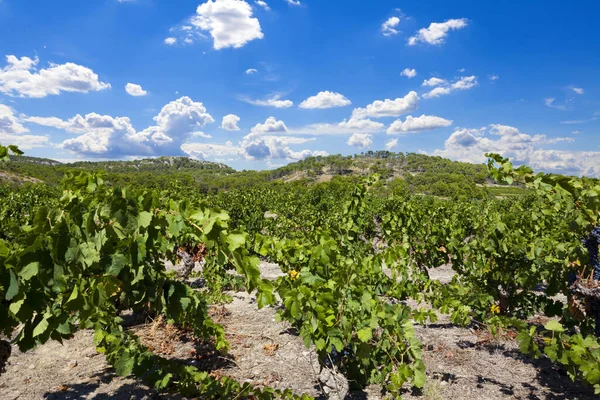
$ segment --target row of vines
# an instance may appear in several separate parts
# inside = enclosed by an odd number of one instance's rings
[[[190,189],[162,191],[114,187],[99,174],[80,173],[66,177],[60,191],[40,185],[0,190],[0,333],[23,352],[50,340],[64,340],[80,329],[95,329],[94,343],[120,375],[133,375],[161,390],[202,398],[309,398],[303,394],[255,387],[159,357],[144,347],[132,332],[123,326],[122,311],[164,316],[170,323],[189,329],[224,353],[228,347],[223,328],[209,318],[209,303],[226,299],[220,295],[231,269],[243,278],[246,291],[255,293],[259,308],[282,303],[277,316],[296,327],[307,347],[315,346],[322,367],[336,370],[357,387],[378,383],[396,399],[410,386],[423,387],[427,376],[413,325],[435,321],[439,312],[449,314],[454,325],[479,324],[493,332],[517,330],[521,351],[534,357],[547,357],[564,367],[571,377],[588,383],[600,394],[600,265],[598,261],[598,226],[600,222],[600,186],[596,180],[533,173],[525,167],[515,169],[506,159],[490,154],[489,172],[497,180],[529,187],[529,195],[497,200],[450,201],[389,189],[375,176],[358,183],[340,179],[308,187],[304,184],[266,185],[202,197]],[[165,269],[165,260],[178,263],[178,249],[202,247],[207,290],[194,290]],[[260,258],[278,263],[285,275],[272,282],[260,277]],[[447,285],[429,278],[429,269],[450,263],[457,274]],[[530,322],[533,315],[544,315],[551,320],[542,327]],[[433,308],[411,308],[406,303],[407,298],[430,304]],[[19,150],[12,147],[0,151],[3,156]],[[569,302],[561,302],[557,295],[564,295]]]

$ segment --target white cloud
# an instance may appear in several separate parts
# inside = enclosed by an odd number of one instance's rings
[[[250,68],[245,71],[245,74],[249,75],[254,74],[258,72],[258,70],[254,68]]]
[[[173,37],[168,37],[164,39],[164,43],[168,45],[173,45],[177,42],[177,38]]]
[[[582,132],[578,130],[575,130],[570,133],[575,134],[579,134]]]
[[[427,93],[423,94],[423,98],[430,99],[439,97],[443,95],[447,95],[454,91],[463,90],[468,90],[478,85],[477,76],[469,76],[467,77],[462,77],[455,81],[450,83],[442,79],[436,78],[432,78],[423,82],[422,86],[438,86],[433,89]]]
[[[398,147],[398,141],[397,137],[386,142],[385,146],[386,150],[390,151]]]
[[[193,101],[187,96],[166,104],[154,119],[155,124],[139,132],[133,127],[129,118],[125,117],[114,117],[92,113],[83,116],[79,115],[67,120],[62,120],[58,118],[30,117],[25,121],[40,125],[53,127],[80,135],[72,139],[68,139],[63,142],[61,147],[83,155],[102,157],[171,155],[182,154],[180,146],[193,136],[198,136],[198,129],[214,121],[202,103]]]
[[[308,98],[302,102],[299,106],[299,108],[308,109],[325,109],[337,107],[342,107],[350,105],[351,101],[341,94],[339,93],[327,91],[322,91],[316,95]]]
[[[410,37],[408,41],[409,46],[415,45],[420,42],[436,45],[444,43],[446,37],[451,30],[456,30],[461,29],[467,26],[467,19],[464,18],[460,19],[451,19],[441,23],[431,23],[429,27],[420,29],[415,36]]]
[[[498,153],[509,158],[517,165],[526,164],[537,170],[569,174],[600,176],[600,152],[573,152],[561,150],[542,148],[547,145],[567,141],[572,141],[572,138],[548,138],[544,135],[532,135],[524,134],[514,127],[492,123],[489,128],[473,129],[458,129],[445,141],[444,149],[437,150],[432,154],[460,161],[479,163],[484,162],[486,152]]]
[[[262,135],[268,133],[278,133],[287,132],[288,129],[284,122],[275,118],[271,116],[265,120],[265,123],[261,124],[256,124],[251,130],[251,134],[245,137],[251,139]]]
[[[456,71],[463,73],[466,71],[466,68],[461,68]]]
[[[357,119],[351,118],[338,123],[317,123],[290,129],[288,133],[292,134],[311,135],[317,136],[332,135],[342,135],[351,134],[357,132],[370,133],[383,131],[385,127],[384,124],[368,119]]]
[[[271,10],[267,3],[265,1],[259,0],[255,0],[255,4],[259,5],[261,7],[267,11],[269,11]]]
[[[276,134],[287,133],[288,129],[284,122],[273,117],[269,117],[263,124],[257,124],[251,129],[250,133],[241,140],[240,145],[243,151],[243,155],[248,159],[256,160],[269,159],[280,159],[299,160],[314,154],[309,150],[304,150],[297,152],[290,149],[289,145],[302,144],[315,139],[313,138],[301,138],[289,136],[273,135]]]
[[[559,105],[555,104],[555,98],[545,98],[544,100],[544,104],[548,107],[563,111],[566,111],[567,109],[567,101],[565,104],[561,105]]]
[[[280,100],[281,95],[276,95],[271,98],[264,100],[255,99],[251,99],[247,97],[243,96],[238,97],[240,100],[253,105],[258,106],[265,106],[279,108],[288,108],[293,106],[295,104],[290,100]]]
[[[449,84],[447,80],[435,77],[433,77],[429,79],[424,81],[421,86],[426,87],[433,87],[443,85],[445,85]]]
[[[439,96],[450,94],[451,91],[449,87],[437,87],[432,90],[428,92],[423,95],[423,98],[427,99],[441,97]]]
[[[373,141],[372,139],[372,135],[368,134],[359,133],[355,133],[348,139],[347,144],[349,145],[363,149],[365,149],[372,145]]]
[[[224,116],[222,120],[221,128],[230,131],[237,131],[241,129],[236,125],[239,123],[240,119],[241,118],[236,115],[232,114],[227,114],[229,115]]]
[[[28,135],[24,134],[29,132],[27,128],[24,127],[15,115],[14,110],[10,107],[0,103],[0,144],[5,145],[17,145],[23,150],[39,147],[47,146],[50,144],[47,136]]]
[[[366,106],[366,108],[357,108],[353,110],[352,117],[354,119],[363,119],[367,117],[371,117],[376,118],[390,116],[397,116],[411,112],[418,108],[418,96],[415,91],[411,91],[404,98],[398,98],[394,100],[386,99],[382,101],[378,100]]]
[[[131,83],[127,83],[125,87],[126,92],[132,96],[143,96],[147,95],[147,91],[143,90],[144,89],[140,85]]]
[[[353,131],[373,132],[383,130],[384,124],[371,120],[367,118],[356,118],[352,117],[349,119],[341,122],[336,126],[343,128]]]
[[[298,0],[285,0],[289,5],[294,6],[300,6],[302,5],[300,1]]]
[[[393,16],[383,23],[381,27],[381,30],[384,36],[390,36],[398,34],[400,32],[395,28],[397,28],[400,22],[400,18],[396,16]]]
[[[591,118],[578,120],[573,120],[561,121],[561,124],[583,124],[598,120],[600,117],[600,112],[596,112]]]
[[[417,73],[416,69],[405,68],[400,74],[401,76],[405,76],[409,78],[414,78],[417,74]]]
[[[23,126],[15,115],[13,109],[6,105],[0,103],[0,132],[7,134],[21,134],[29,131]],[[2,143],[5,145],[8,143]]]
[[[399,119],[393,122],[387,130],[387,134],[393,134],[412,133],[435,129],[450,126],[453,121],[435,116],[422,115],[418,117],[407,116],[404,122]]]
[[[209,159],[222,157],[235,156],[241,155],[243,151],[240,147],[233,145],[230,141],[225,144],[195,143],[186,143],[181,146],[182,150],[191,157],[204,160]]]
[[[576,94],[583,95],[584,93],[584,89],[582,88],[573,87],[572,89]]]
[[[488,75],[488,79],[492,81],[495,81],[499,79],[499,76],[494,73]]]
[[[36,66],[39,62],[38,58],[32,59],[28,57],[17,58],[13,55],[7,55],[7,66],[0,69],[0,92],[11,96],[41,98],[51,95],[57,95],[63,92],[74,92],[87,93],[91,91],[98,91],[110,88],[110,84],[99,81],[99,77],[91,69],[72,63],[60,64],[50,64],[49,68],[37,70]]]
[[[462,77],[457,81],[451,84],[450,88],[453,90],[467,90],[472,88],[478,85],[477,78],[476,76],[470,76],[468,77]]]
[[[201,131],[195,131],[190,134],[191,137],[199,137],[209,139],[213,138],[212,137],[212,136]]]
[[[208,31],[212,37],[214,42],[213,45],[214,49],[218,50],[229,47],[240,48],[250,41],[257,39],[262,39],[264,35],[261,30],[260,24],[258,18],[252,18],[252,8],[245,0],[209,0],[197,7],[197,14],[191,20],[192,25],[203,31]]]

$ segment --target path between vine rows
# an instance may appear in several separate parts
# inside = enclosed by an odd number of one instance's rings
[[[423,358],[427,368],[428,381],[423,391],[408,391],[403,398],[430,400],[455,399],[518,399],[587,400],[595,399],[593,392],[580,384],[571,382],[566,373],[546,360],[534,360],[521,356],[515,341],[511,338],[495,339],[473,329],[453,327],[446,316],[441,315],[439,321],[426,327],[417,325],[416,331],[424,346]],[[231,376],[243,382],[280,388],[291,388],[298,393],[306,393],[318,397],[321,393],[317,380],[319,371],[314,351],[305,348],[300,337],[296,336],[288,324],[275,322],[275,307],[258,310],[254,296],[243,293],[231,293],[234,302],[211,309],[214,320],[224,325],[231,348],[228,357],[223,357],[204,345],[191,341],[185,334],[159,321],[137,325],[132,328],[154,352],[211,370],[213,374]],[[97,353],[93,344],[92,331],[84,330],[75,334],[73,338],[63,343],[50,342],[24,354],[14,349],[6,372],[0,376],[0,400],[25,399],[181,399],[176,395],[160,394],[133,379],[117,377],[101,355]],[[378,387],[372,386],[362,392],[349,394],[348,399],[382,399]],[[282,273],[276,264],[261,263],[261,271],[266,278],[274,278]],[[446,266],[431,271],[432,278],[444,282],[451,278],[452,270]]]

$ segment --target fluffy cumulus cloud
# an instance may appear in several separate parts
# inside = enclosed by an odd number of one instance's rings
[[[573,87],[572,90],[577,94],[582,95],[584,94],[584,90],[583,88]]]
[[[416,69],[405,68],[400,74],[401,76],[405,76],[408,78],[412,78],[416,77],[417,73]]]
[[[201,102],[195,102],[187,96],[171,102],[164,106],[158,115],[154,117],[155,124],[141,131],[136,131],[128,117],[114,117],[92,113],[83,116],[79,115],[67,120],[50,117],[28,117],[27,122],[56,128],[80,135],[74,138],[65,140],[60,147],[86,156],[99,157],[146,156],[183,154],[181,147],[188,139],[196,134],[200,128],[214,121]]]
[[[405,122],[399,119],[393,122],[387,130],[387,134],[396,134],[413,133],[451,126],[453,121],[436,116],[422,115],[419,117],[406,116]]]
[[[497,153],[509,158],[517,165],[527,164],[536,170],[568,174],[595,176],[600,176],[600,152],[584,151],[569,151],[553,149],[547,146],[560,142],[571,142],[574,138],[549,138],[544,135],[532,135],[520,132],[518,128],[498,124],[494,124],[487,127],[476,129],[456,129],[444,143],[444,149],[436,150],[433,154],[461,161],[478,163],[485,162],[485,152]]]
[[[281,95],[276,95],[272,97],[265,100],[256,99],[252,99],[245,96],[238,97],[240,100],[252,105],[265,107],[286,108],[292,107],[294,105],[293,101],[289,100],[281,100]]]
[[[232,114],[227,114],[229,115],[224,116],[222,120],[221,128],[230,131],[238,131],[241,129],[236,125],[239,123],[240,119],[241,118],[236,115]]]
[[[411,91],[405,96],[394,100],[386,99],[382,101],[378,100],[368,105],[364,108],[357,108],[353,110],[352,118],[357,119],[363,119],[369,117],[376,118],[394,116],[399,116],[414,111],[418,108],[418,103],[419,97],[415,91]]]
[[[200,30],[209,32],[213,40],[213,45],[214,49],[218,50],[230,47],[237,48],[242,47],[250,41],[264,38],[258,18],[252,18],[252,6],[243,0],[209,0],[198,6],[197,13],[191,20],[192,26]]]
[[[360,133],[355,133],[348,139],[347,143],[348,145],[360,148],[361,149],[365,149],[371,146],[373,142],[372,137],[373,139],[372,135],[368,134]]]
[[[173,37],[168,37],[164,39],[164,43],[167,45],[173,45],[177,43],[177,38]]]
[[[466,90],[472,89],[478,85],[477,76],[468,76],[466,77],[461,77],[457,80],[451,83],[443,79],[437,78],[431,78],[423,82],[422,86],[433,86],[435,88],[424,94],[423,93],[423,98],[428,99],[439,97],[443,95],[447,95],[455,91]]]
[[[250,75],[254,74],[258,72],[258,70],[254,68],[250,68],[245,71],[245,74]]]
[[[408,39],[408,44],[412,46],[421,43],[425,43],[435,45],[443,44],[450,30],[458,30],[466,27],[468,23],[467,19],[463,18],[461,19],[451,19],[441,23],[431,23],[428,28],[422,28],[413,36]]]
[[[186,143],[182,145],[182,150],[191,157],[204,160],[211,159],[225,159],[241,155],[243,151],[240,147],[233,144],[233,143],[229,141],[224,144],[196,143]]]
[[[426,80],[425,79],[421,86],[426,87],[430,87],[443,86],[448,85],[448,84],[447,80],[435,77],[430,78]]]
[[[352,102],[343,95],[339,93],[327,91],[323,91],[315,95],[308,98],[302,102],[299,106],[299,108],[308,109],[325,109],[337,107],[342,107],[350,105]]]
[[[28,135],[28,129],[24,127],[12,108],[6,105],[0,103],[0,144],[7,145],[17,145],[23,150],[30,149],[36,147],[42,147],[50,145],[48,136]]]
[[[290,129],[288,133],[292,134],[320,136],[333,135],[345,135],[357,132],[366,133],[372,133],[384,131],[385,125],[379,122],[365,118],[361,119],[351,118],[338,123],[316,123]]]
[[[111,87],[108,83],[101,82],[97,74],[89,68],[72,63],[60,64],[50,64],[48,68],[37,69],[39,58],[32,59],[28,57],[17,58],[13,55],[7,55],[7,66],[0,69],[0,92],[11,96],[41,98],[51,95],[57,95],[63,92],[76,92],[85,93],[107,89]]]
[[[392,139],[386,142],[385,146],[386,150],[390,151],[396,149],[398,145],[398,139],[396,138],[394,139]]]
[[[298,0],[285,0],[289,5],[294,6],[300,6],[302,5],[300,1]]]
[[[127,83],[125,87],[126,92],[130,95],[136,97],[143,96],[147,95],[147,91],[143,90],[142,86],[138,84],[128,83]]]
[[[252,160],[272,160],[276,159],[297,160],[305,158],[312,155],[321,155],[325,153],[321,152],[315,152],[308,150],[294,151],[288,146],[302,144],[316,139],[312,138],[301,138],[288,135],[288,129],[284,122],[273,117],[270,117],[263,123],[256,124],[251,130],[249,134],[242,138],[240,142],[240,147],[245,158]]]
[[[400,23],[400,18],[396,16],[392,16],[394,17],[391,17],[383,23],[381,27],[381,31],[384,36],[392,36],[397,34],[400,32],[396,29]]]

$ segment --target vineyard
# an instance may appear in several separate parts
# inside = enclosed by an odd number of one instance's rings
[[[472,332],[492,343],[497,338],[511,339],[527,362],[544,360],[592,395],[600,395],[600,182],[593,179],[535,173],[526,167],[514,168],[508,160],[490,153],[487,173],[494,181],[519,188],[519,194],[502,198],[486,196],[448,198],[412,193],[407,187],[373,174],[360,179],[335,179],[322,184],[270,184],[204,193],[177,182],[164,190],[112,182],[102,171],[69,171],[58,187],[35,184],[0,189],[0,381],[12,371],[15,354],[85,336],[120,376],[131,378],[166,396],[208,399],[305,399],[321,396],[338,399],[356,391],[377,389],[376,398],[432,397],[429,382],[434,374],[424,363],[425,354],[438,344],[421,340],[431,326],[441,324]],[[130,321],[136,319],[198,344],[196,358],[223,361],[233,349],[228,328],[251,313],[264,326],[274,318],[314,357],[317,392],[263,382],[259,384],[214,371],[210,363],[194,363],[161,354],[148,332]],[[244,308],[234,319],[218,311],[249,299],[256,311]],[[0,147],[0,159],[10,164],[9,153],[20,155],[19,149]],[[265,353],[278,352],[278,344],[263,347]],[[275,270],[267,275],[265,265]]]

